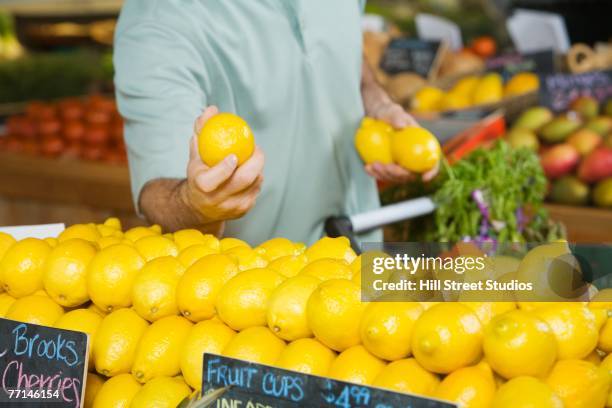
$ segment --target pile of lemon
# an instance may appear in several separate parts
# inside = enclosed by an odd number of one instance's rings
[[[159,227],[137,227],[124,232],[116,218],[102,224],[72,225],[56,238],[15,240],[1,233],[0,237],[0,317],[85,332],[91,336],[90,365],[85,397],[85,407],[173,407],[201,386],[202,353],[209,352],[327,377],[457,402],[461,407],[611,407],[610,386],[612,361],[612,319],[607,316],[612,303],[564,303],[465,302],[449,303],[393,302],[362,303],[360,299],[360,260],[345,238],[324,238],[309,247],[277,237],[254,248],[235,238],[218,239],[191,229],[163,235]]]

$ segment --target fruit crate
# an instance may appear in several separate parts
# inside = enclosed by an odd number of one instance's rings
[[[580,243],[612,243],[612,211],[608,210],[588,207],[570,206],[554,204],[545,204],[551,219],[563,223],[566,228],[568,236],[568,241]]]

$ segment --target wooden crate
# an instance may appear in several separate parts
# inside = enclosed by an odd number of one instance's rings
[[[546,204],[551,219],[562,222],[566,226],[568,234],[568,241],[582,243],[612,243],[612,210],[601,209],[590,207],[585,207],[569,206],[553,204]]]

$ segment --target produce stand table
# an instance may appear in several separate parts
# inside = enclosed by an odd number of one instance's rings
[[[612,243],[612,211],[607,209],[601,209],[589,207],[584,207],[568,206],[553,204],[545,204],[551,219],[562,222],[566,226],[568,235],[568,241],[572,242],[587,243]]]
[[[99,221],[111,216],[119,217],[126,227],[144,224],[134,213],[130,189],[129,173],[127,167],[123,166],[81,161],[69,159],[52,159],[5,152],[0,152],[0,225],[38,224],[54,222],[64,222],[68,224]]]

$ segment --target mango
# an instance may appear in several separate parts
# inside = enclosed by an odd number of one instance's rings
[[[528,109],[519,116],[519,117],[514,123],[513,128],[524,128],[530,130],[536,131],[543,126],[548,123],[553,119],[553,114],[548,108],[539,106]]]
[[[514,128],[509,131],[506,135],[507,141],[513,148],[517,149],[521,148],[525,148],[529,149],[533,151],[538,151],[539,147],[539,141],[534,131],[528,129],[522,128]]]
[[[581,96],[573,101],[568,108],[573,111],[580,115],[584,120],[589,120],[595,118],[599,113],[599,104],[597,100],[591,97],[585,96]]]
[[[606,147],[599,147],[586,156],[578,169],[578,177],[582,180],[588,183],[592,183],[600,181],[610,177],[612,177],[612,148]]]
[[[578,152],[584,157],[602,143],[603,138],[597,133],[591,130],[587,129],[580,129],[569,136],[567,140],[568,143],[575,147]]]
[[[607,135],[608,133],[612,132],[612,117],[602,116],[594,118],[587,122],[585,128],[592,130],[603,136]]]
[[[555,118],[540,129],[540,138],[546,142],[551,143],[556,143],[564,141],[567,137],[579,128],[581,124],[577,117],[570,115],[563,115]]]
[[[595,187],[593,191],[593,201],[597,207],[608,208],[612,209],[612,178],[606,178],[598,183]]]
[[[557,180],[553,183],[550,194],[551,201],[562,204],[571,205],[586,205],[589,200],[589,186],[574,176],[568,175]]]
[[[549,179],[554,180],[572,172],[577,165],[581,157],[574,147],[566,143],[562,143],[554,146],[542,153],[540,157],[540,161],[545,174]]]
[[[608,99],[604,104],[603,106],[602,113],[603,114],[607,116],[612,116],[612,99]]]

